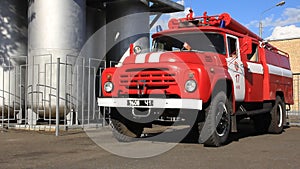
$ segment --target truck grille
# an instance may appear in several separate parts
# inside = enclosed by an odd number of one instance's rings
[[[120,84],[128,88],[132,88],[136,89],[138,85],[141,86],[146,85],[148,89],[149,88],[159,89],[164,88],[168,88],[170,84],[171,85],[175,85],[176,83],[175,76],[175,72],[169,72],[168,68],[154,69],[146,69],[142,68],[140,69],[129,69],[125,71],[125,73],[120,74]]]

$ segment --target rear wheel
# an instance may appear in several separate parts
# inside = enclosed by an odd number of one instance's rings
[[[286,113],[285,104],[281,98],[280,96],[277,96],[274,104],[272,109],[270,113],[266,113],[253,116],[252,118],[254,122],[255,128],[258,133],[262,133],[263,134],[268,132],[271,133],[278,134],[282,132],[283,130],[284,124],[286,120]]]
[[[277,134],[282,133],[285,120],[286,116],[286,113],[285,104],[281,98],[282,97],[277,96],[276,99],[275,103],[271,112],[271,122],[269,127],[268,130],[271,133]]]
[[[199,124],[200,140],[201,141],[203,141],[204,145],[207,146],[213,146],[217,147],[222,145],[226,143],[227,142],[230,131],[230,118],[232,110],[232,106],[230,101],[229,101],[225,92],[219,92],[212,100],[212,101],[209,107],[207,108],[206,113],[206,120],[204,124]]]

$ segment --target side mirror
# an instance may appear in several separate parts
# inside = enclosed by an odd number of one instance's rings
[[[241,52],[247,55],[252,53],[252,39],[248,37],[244,37],[242,40]]]

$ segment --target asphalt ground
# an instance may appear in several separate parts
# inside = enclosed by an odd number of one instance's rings
[[[50,168],[61,169],[91,169],[95,168],[104,169],[108,168],[117,169],[139,169],[182,168],[186,169],[201,168],[217,168],[228,169],[239,168],[243,169],[247,168],[264,169],[272,168],[277,169],[283,169],[292,168],[296,169],[300,168],[300,128],[296,127],[285,128],[284,132],[279,135],[267,134],[257,135],[250,124],[245,123],[238,125],[239,133],[232,135],[229,144],[216,148],[205,147],[191,138],[187,138],[170,150],[160,155],[149,158],[135,159],[137,158],[125,158],[110,153],[101,148],[90,139],[85,132],[78,130],[72,130],[61,133],[59,137],[55,137],[54,132],[39,132],[15,130],[0,130],[0,169],[16,168],[25,169],[37,168],[46,169]]]

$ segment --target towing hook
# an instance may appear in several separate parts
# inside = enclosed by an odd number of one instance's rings
[[[132,114],[134,118],[145,118],[150,116],[151,112],[151,108],[148,109],[147,112],[148,110],[147,114],[138,114],[135,112],[135,108],[133,106],[132,109]]]

